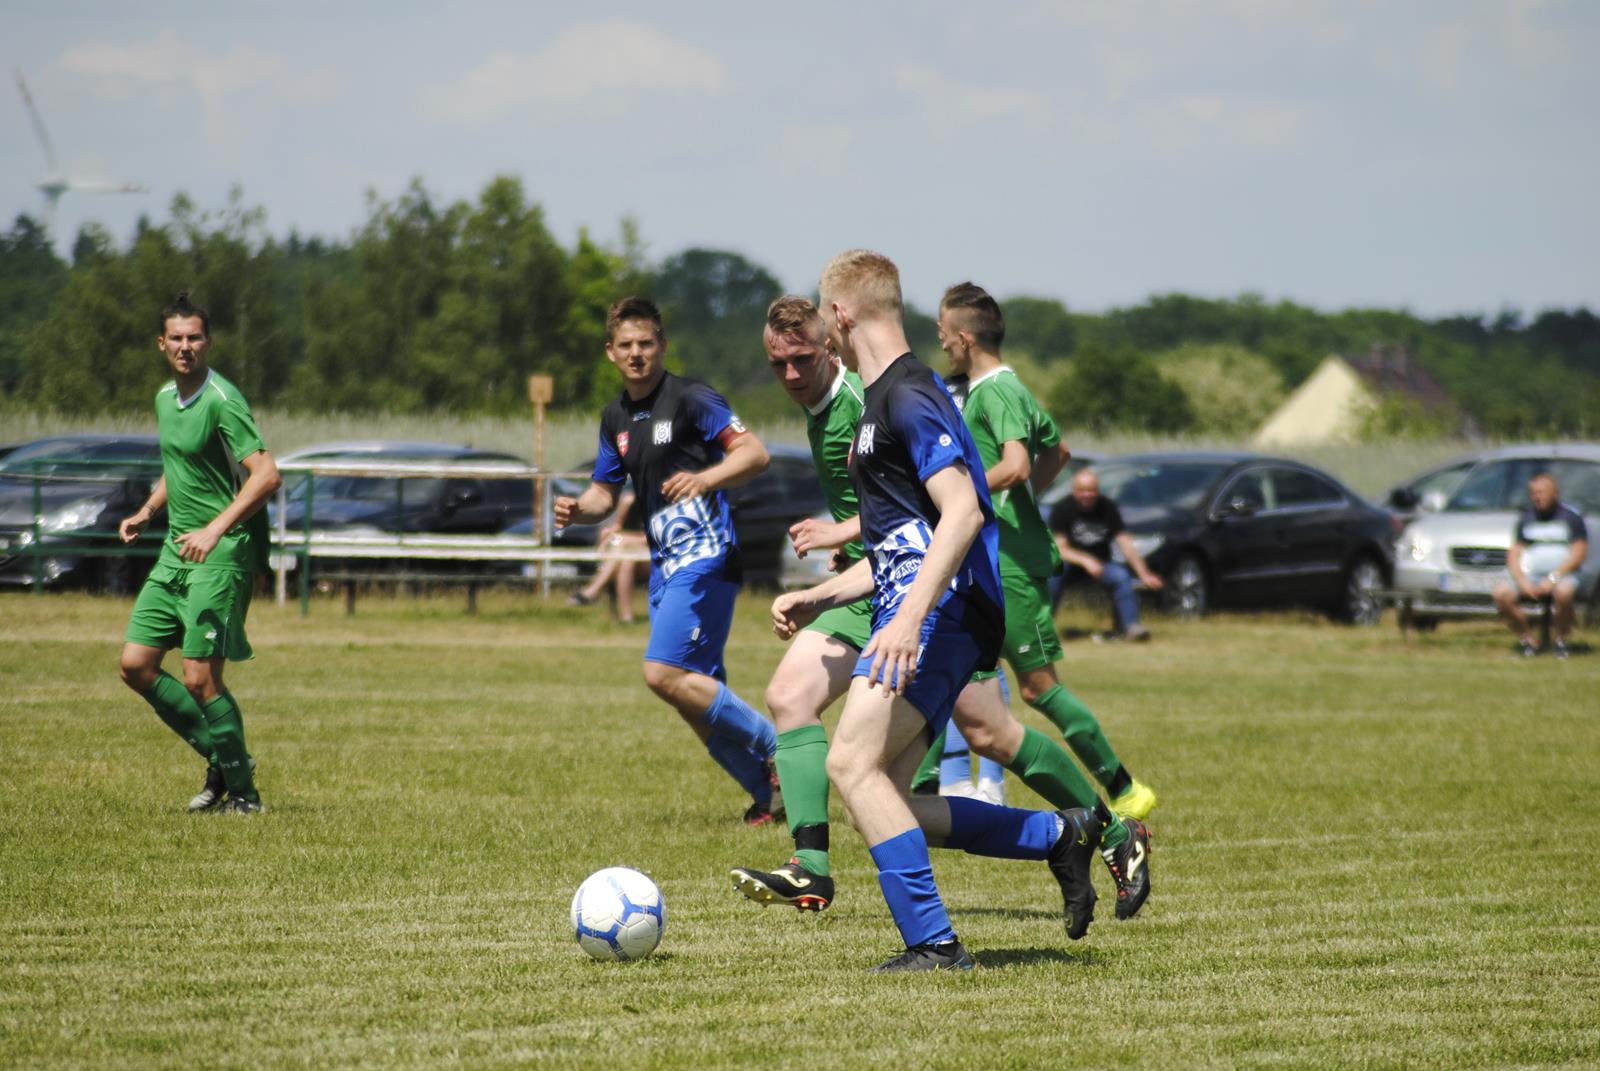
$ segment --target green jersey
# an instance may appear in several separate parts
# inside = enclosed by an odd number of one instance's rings
[[[967,383],[962,408],[963,419],[975,441],[986,470],[1000,461],[1005,442],[1020,441],[1031,459],[1059,444],[1060,436],[1054,421],[1039,405],[1011,368],[1002,366]],[[1040,513],[1031,486],[1025,482],[993,494],[993,505],[999,527],[1000,571],[1048,578],[1060,569],[1060,558],[1054,539]]]
[[[171,381],[158,391],[155,401],[167,498],[169,533],[159,562],[180,569],[195,569],[196,563],[183,560],[175,536],[204,528],[232,503],[247,474],[239,462],[265,448],[246,400],[234,386],[212,370],[200,390],[191,398],[180,398],[177,384]],[[260,511],[225,534],[203,563],[205,567],[254,572],[267,570],[270,547],[266,509]]]
[[[808,408],[807,433],[824,495],[834,520],[841,521],[859,514],[857,493],[849,475],[849,456],[864,405],[864,387],[858,374],[841,368],[826,398],[814,409]],[[862,543],[856,539],[842,548],[846,559],[853,562],[865,555]]]

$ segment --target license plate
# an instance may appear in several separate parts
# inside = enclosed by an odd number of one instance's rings
[[[1494,573],[1480,575],[1453,573],[1440,573],[1438,580],[1438,586],[1441,591],[1464,594],[1490,594],[1496,585],[1506,579],[1502,574]]]

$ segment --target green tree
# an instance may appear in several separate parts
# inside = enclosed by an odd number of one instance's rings
[[[1190,343],[1156,355],[1151,360],[1165,378],[1181,387],[1193,412],[1195,430],[1239,437],[1256,430],[1282,402],[1286,394],[1280,375],[1267,359],[1241,346],[1224,343]]]
[[[1104,349],[1096,347],[1081,349],[1072,359],[1070,373],[1060,382],[1050,399],[1052,413],[1064,427],[1082,428],[1100,435],[1115,429],[1163,433],[1183,432],[1194,425],[1194,413],[1182,388],[1164,377],[1152,360],[1132,348]]]

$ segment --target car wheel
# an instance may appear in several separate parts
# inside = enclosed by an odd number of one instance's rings
[[[1186,553],[1178,558],[1168,573],[1163,590],[1163,601],[1166,609],[1180,618],[1191,619],[1201,617],[1209,607],[1210,595],[1210,581],[1204,562],[1196,554]]]
[[[1385,581],[1381,565],[1370,556],[1362,555],[1356,559],[1345,573],[1336,612],[1337,617],[1353,625],[1368,626],[1377,624],[1383,613],[1383,602],[1377,593],[1385,587]]]

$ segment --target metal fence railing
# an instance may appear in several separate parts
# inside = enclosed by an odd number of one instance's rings
[[[276,601],[286,603],[290,575],[294,574],[303,613],[308,610],[317,562],[342,562],[344,579],[361,573],[359,563],[371,563],[373,579],[385,575],[376,568],[380,562],[498,562],[531,565],[542,591],[548,595],[551,565],[649,560],[645,550],[552,544],[547,531],[552,512],[554,479],[588,479],[588,473],[555,473],[508,461],[467,464],[319,460],[281,464],[284,480],[273,505],[272,563]],[[122,544],[116,526],[144,502],[161,471],[160,462],[43,461],[17,465],[0,474],[0,484],[31,485],[30,506],[14,512],[9,525],[0,520],[0,570],[22,558],[30,562],[26,575],[12,578],[40,592],[77,559],[157,557],[163,540],[147,536],[131,545]],[[530,534],[452,534],[406,530],[407,482],[442,479],[529,480],[533,485]],[[316,516],[318,482],[340,477],[376,479],[384,492],[394,494],[392,522],[352,531],[330,527]],[[508,577],[464,574],[431,578],[468,581]],[[84,495],[61,494],[62,487],[83,487]],[[291,503],[299,514],[295,526],[289,525]]]

